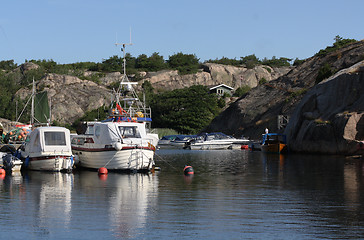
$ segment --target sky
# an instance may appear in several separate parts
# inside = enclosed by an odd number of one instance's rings
[[[134,57],[144,54],[149,56],[156,52],[167,60],[170,56],[178,53],[193,54],[203,62],[210,59],[219,59],[223,57],[240,59],[242,57],[254,54],[259,58],[283,57],[304,59],[333,44],[335,36],[359,40],[364,39],[364,0],[358,0],[227,0],[221,1],[211,0],[61,0],[0,0],[0,61],[11,60],[20,65],[27,60],[52,60],[60,64],[83,62],[100,62],[115,55],[122,56],[121,48],[114,43],[130,43],[130,33],[133,45],[126,47],[126,51]]]

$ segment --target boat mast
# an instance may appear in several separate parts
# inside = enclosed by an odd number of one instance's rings
[[[133,44],[131,40],[131,28],[130,31],[130,39],[129,43],[115,43],[116,46],[121,45],[122,45],[121,51],[123,52],[123,74],[122,79],[117,90],[117,95],[116,93],[117,99],[115,100],[119,103],[121,93],[123,86],[121,85],[126,84],[130,84],[129,80],[126,73],[126,55],[125,50],[127,45],[132,46],[130,45],[134,45]]]
[[[30,121],[30,125],[33,126],[34,120],[34,105],[35,89],[35,85],[34,76],[33,79],[33,86],[32,91],[31,106],[31,114]]]

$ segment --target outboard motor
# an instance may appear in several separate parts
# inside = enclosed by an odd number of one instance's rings
[[[11,171],[15,164],[16,157],[11,154],[7,153],[9,154],[7,154],[2,157],[3,159],[3,165],[5,170],[7,171]]]

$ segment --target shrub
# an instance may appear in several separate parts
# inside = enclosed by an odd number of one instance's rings
[[[259,80],[259,85],[262,85],[268,82],[264,77]]]
[[[331,66],[327,63],[326,63],[319,69],[318,74],[316,78],[316,84],[320,83],[323,80],[331,76],[334,72],[331,68]]]
[[[252,89],[248,86],[246,85],[241,87],[240,87],[236,89],[233,95],[233,96],[237,97],[241,97],[242,96],[251,90]]]

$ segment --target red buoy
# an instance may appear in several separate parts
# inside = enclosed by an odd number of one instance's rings
[[[192,167],[190,166],[185,166],[184,170],[183,170],[185,175],[193,175],[194,173],[194,171]]]
[[[241,145],[241,149],[244,150],[244,149],[248,149],[250,147],[247,145]]]
[[[98,173],[99,175],[108,174],[108,170],[104,167],[102,167],[98,169]]]

